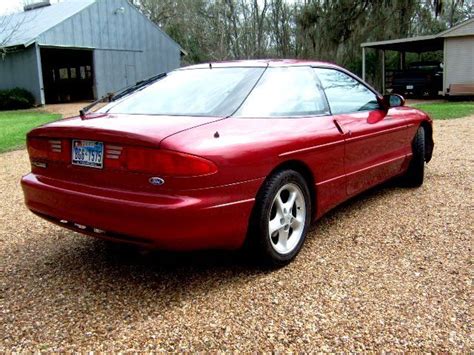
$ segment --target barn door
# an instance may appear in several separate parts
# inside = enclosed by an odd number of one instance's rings
[[[41,48],[41,61],[46,103],[48,104],[53,103],[70,102],[86,100],[91,100],[94,98],[93,87],[93,63],[91,50],[46,48]]]

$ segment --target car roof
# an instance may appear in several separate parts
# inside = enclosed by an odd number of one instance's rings
[[[257,60],[241,60],[217,62],[210,62],[193,65],[177,69],[178,70],[188,70],[197,69],[216,68],[249,67],[283,67],[312,66],[337,69],[360,81],[378,96],[382,97],[372,86],[365,82],[356,75],[344,68],[332,63],[319,61],[296,59],[259,59]]]
[[[188,66],[180,69],[198,69],[209,68],[210,66],[218,68],[233,67],[271,67],[294,66],[317,66],[328,67],[341,68],[334,64],[325,62],[308,60],[292,59],[260,59],[256,60],[237,60],[233,61],[211,62],[204,63]]]

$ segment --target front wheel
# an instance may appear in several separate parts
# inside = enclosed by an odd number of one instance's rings
[[[404,177],[404,181],[407,186],[414,187],[418,187],[422,185],[424,180],[425,153],[425,131],[423,127],[419,127],[414,139],[412,143],[412,147],[413,155],[411,160],[407,171]]]
[[[255,250],[264,263],[274,266],[283,266],[293,260],[300,250],[304,242],[310,224],[311,214],[311,203],[309,190],[305,180],[298,172],[291,170],[285,170],[275,174],[266,181],[258,195],[251,223],[250,238],[252,238]]]

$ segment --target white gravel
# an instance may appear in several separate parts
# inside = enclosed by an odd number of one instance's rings
[[[143,253],[124,247],[119,248],[54,226],[29,213],[24,206],[18,178],[29,169],[25,150],[0,154],[0,309],[0,351],[51,350],[129,350],[200,351],[204,350],[329,351],[448,351],[473,352],[473,233],[474,117],[436,122],[434,159],[428,166],[425,185],[417,190],[389,186],[379,187],[335,209],[316,224],[301,254],[290,266],[273,272],[265,272],[249,263],[237,253],[215,252],[187,254]]]

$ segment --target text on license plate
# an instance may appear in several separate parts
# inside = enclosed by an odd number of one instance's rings
[[[77,165],[95,168],[103,168],[104,143],[103,142],[84,140],[72,140],[72,164]]]
[[[409,90],[413,89],[415,87],[412,85],[406,85],[406,89]]]

